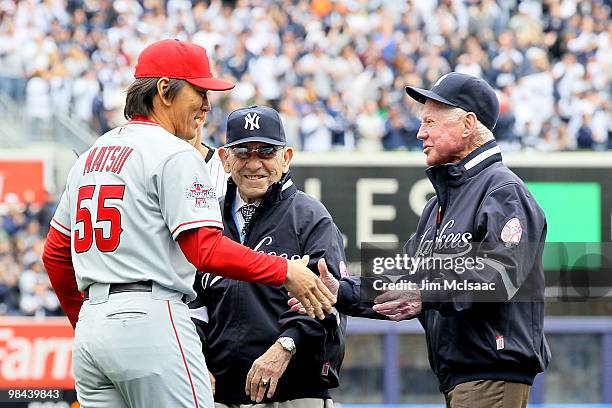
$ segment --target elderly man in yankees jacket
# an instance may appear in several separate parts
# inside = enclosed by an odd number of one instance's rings
[[[201,337],[208,367],[214,382],[216,407],[239,408],[264,401],[266,407],[305,408],[332,407],[329,389],[338,386],[340,366],[343,358],[346,316],[330,313],[322,322],[289,310],[287,290],[256,284],[248,284],[203,272],[199,273],[194,287],[199,297],[191,305],[192,316]],[[254,106],[233,111],[228,117],[227,145],[218,151],[227,173],[231,173],[226,194],[221,203],[225,235],[257,251],[296,260],[307,254],[311,256],[309,266],[317,274],[317,263],[322,268],[326,259],[335,278],[340,278],[345,260],[341,235],[328,212],[322,204],[298,190],[292,181],[289,167],[294,152],[286,143],[281,119],[276,111],[268,107]]]
[[[449,73],[438,80],[431,90],[406,87],[407,94],[424,105],[421,114],[421,125],[417,136],[423,143],[428,168],[426,172],[437,194],[424,207],[415,233],[403,250],[412,259],[421,261],[420,265],[395,283],[405,284],[408,289],[387,291],[372,300],[366,296],[383,283],[363,278],[342,279],[340,283],[322,270],[321,278],[338,298],[336,308],[347,315],[398,320],[417,317],[425,330],[430,364],[437,377],[448,408],[525,408],[533,378],[548,366],[550,354],[543,332],[544,308],[544,279],[542,256],[546,234],[545,215],[520,178],[503,165],[501,152],[492,135],[498,115],[498,101],[493,89],[482,79],[459,73]],[[300,310],[295,300],[290,300],[293,309]]]

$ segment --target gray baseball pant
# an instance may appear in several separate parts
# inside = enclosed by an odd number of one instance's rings
[[[78,400],[83,408],[159,407],[164,408],[214,408],[208,371],[201,350],[201,343],[190,317],[188,307],[181,300],[183,295],[153,283],[152,292],[129,292],[109,294],[109,284],[94,284],[89,289],[89,298],[82,306],[76,328],[73,351],[73,365]]]

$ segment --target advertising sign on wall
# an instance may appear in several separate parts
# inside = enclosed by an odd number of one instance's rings
[[[27,318],[7,318],[0,319],[0,389],[22,389],[26,388],[41,389],[55,388],[60,389],[74,389],[74,380],[72,372],[72,345],[74,332],[66,318],[46,318],[42,320]]]
[[[7,159],[0,159],[0,202],[6,201],[7,195],[14,194],[22,202],[29,200],[38,203],[43,203],[46,199],[46,191],[44,187],[44,164],[43,160]]]

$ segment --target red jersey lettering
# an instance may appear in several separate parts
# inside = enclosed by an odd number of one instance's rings
[[[106,151],[105,154],[103,161],[102,161],[100,166],[99,171],[105,171],[105,169],[106,163],[107,163],[111,153],[114,151],[115,146],[108,146]]]
[[[114,165],[117,159],[117,154],[121,149],[121,147],[119,146],[114,146],[113,150],[109,157],[110,157],[110,162],[106,167],[104,170],[109,172]]]
[[[118,174],[120,173],[127,159],[133,151],[132,147],[131,149],[130,147],[129,149],[125,155],[122,159],[116,172],[114,173]]]
[[[101,165],[105,155],[108,148],[106,146],[102,146],[99,151],[92,166],[92,171],[100,171]]]
[[[128,147],[122,147],[120,152],[118,156],[114,162],[112,167],[110,171],[117,174],[121,163],[127,152],[128,152],[130,148]]]
[[[87,158],[84,166],[83,175],[92,171],[92,164],[98,147],[94,147],[89,154]]]

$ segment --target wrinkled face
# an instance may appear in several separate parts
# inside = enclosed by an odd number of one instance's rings
[[[461,118],[457,118],[450,114],[450,110],[444,105],[428,99],[424,105],[421,114],[421,124],[416,138],[423,141],[423,151],[427,157],[426,162],[428,166],[438,165],[448,163],[457,163],[463,158],[466,147],[466,141],[462,136],[464,128]]]
[[[211,107],[208,96],[208,91],[202,88],[196,87],[188,83],[186,83],[173,100],[169,114],[177,137],[189,141],[196,137],[196,129],[203,124],[206,118],[206,114],[210,111]]]
[[[259,157],[256,153],[251,152],[248,158],[239,158],[232,150],[232,148],[221,148],[219,154],[224,166],[226,172],[231,174],[232,179],[236,184],[241,197],[248,202],[262,198],[270,186],[280,180],[283,173],[287,173],[293,154],[293,149],[289,147],[277,149],[272,157],[268,158]],[[246,147],[252,149],[268,146],[267,144],[258,142],[252,142],[243,144],[234,147]]]

